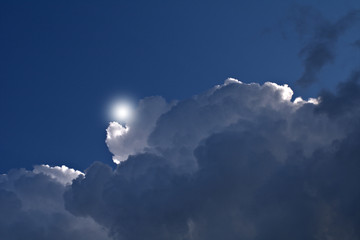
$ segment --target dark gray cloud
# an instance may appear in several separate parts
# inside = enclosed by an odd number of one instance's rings
[[[269,83],[262,85],[241,83],[231,79],[224,84],[188,100],[179,102],[160,117],[148,140],[148,149],[131,156],[114,170],[102,163],[95,163],[87,170],[85,176],[78,177],[64,194],[66,209],[77,216],[90,217],[100,224],[109,228],[111,236],[115,239],[191,239],[195,240],[236,239],[358,239],[360,235],[358,228],[360,221],[359,207],[360,193],[359,187],[360,125],[348,124],[350,119],[359,119],[358,104],[353,104],[348,108],[341,107],[348,103],[341,95],[351,94],[345,90],[333,95],[332,99],[322,96],[319,104],[313,99],[308,102],[301,99],[291,101],[292,91],[287,87]],[[339,116],[335,119],[327,106],[335,103]],[[356,74],[345,84],[355,84],[358,88]]]
[[[338,20],[334,22],[329,21],[322,17],[319,12],[310,7],[298,7],[294,15],[291,19],[295,22],[297,31],[301,35],[310,35],[310,39],[306,43],[304,47],[300,50],[299,55],[303,60],[304,71],[301,77],[296,81],[300,85],[306,87],[318,80],[317,76],[324,66],[334,61],[336,56],[336,45],[340,37],[350,28],[360,22],[360,10],[354,10],[349,12]]]
[[[47,166],[36,166],[36,171],[14,170],[0,177],[0,239],[18,240],[27,239],[36,239],[40,240],[57,239],[67,239],[71,240],[76,239],[97,239],[108,239],[105,228],[97,224],[93,219],[89,218],[76,217],[65,210],[64,206],[63,195],[65,188],[64,182],[66,178],[70,183],[72,178],[76,177],[78,173],[65,167],[59,168],[51,168]]]
[[[322,104],[320,104],[316,110],[320,112],[324,112],[328,114],[328,115],[332,117],[339,118],[344,117],[345,114],[350,114],[350,119],[356,119],[353,116],[354,112],[358,111],[358,107],[360,104],[360,88],[359,84],[360,78],[360,70],[354,70],[347,81],[338,84],[337,89],[337,94],[327,91],[323,91],[321,94]]]

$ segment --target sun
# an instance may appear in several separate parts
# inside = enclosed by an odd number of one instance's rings
[[[133,107],[131,103],[123,100],[124,101],[119,101],[114,103],[112,106],[111,114],[113,119],[122,123],[126,123],[130,121],[133,117],[134,113]]]

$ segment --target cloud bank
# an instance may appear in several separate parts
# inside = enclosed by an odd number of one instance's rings
[[[323,240],[337,239],[354,240],[360,238],[360,187],[360,157],[360,97],[359,74],[355,71],[348,80],[340,85],[337,93],[323,92],[319,98],[306,100],[299,98],[293,99],[293,92],[289,86],[267,82],[262,85],[254,83],[246,84],[231,78],[205,92],[183,101],[168,103],[161,97],[144,98],[139,104],[137,111],[138,119],[129,126],[123,126],[115,122],[109,124],[106,141],[117,165],[115,169],[103,163],[96,162],[83,173],[63,167],[36,166],[34,171],[14,170],[1,177],[0,205],[5,214],[0,217],[0,238],[11,239],[23,239],[14,228],[26,228],[26,234],[38,234],[36,239],[75,239],[154,240],[169,239],[194,240],[243,239],[253,240],[270,239],[304,239]]]
[[[359,176],[358,148],[360,135],[354,134],[358,126],[348,123],[357,118],[355,108],[360,105],[352,104],[335,118],[328,106],[330,100],[335,109],[348,102],[343,95],[350,94],[341,87],[337,96],[326,92],[318,99],[303,100],[299,98],[292,100],[292,91],[287,85],[281,86],[273,83],[257,84],[245,84],[234,79],[228,79],[223,85],[217,86],[190,99],[179,102],[160,115],[147,135],[146,146],[136,153],[135,147],[136,132],[131,135],[132,127],[121,137],[132,150],[125,161],[120,163],[115,170],[102,163],[96,163],[87,169],[85,177],[79,176],[64,195],[66,208],[76,216],[90,217],[109,229],[111,237],[115,239],[288,239],[356,239],[360,236],[357,228],[360,216],[357,211],[360,193],[358,186]],[[119,154],[123,146],[111,143],[119,141],[114,138],[106,140],[114,153]],[[111,124],[107,134],[113,134]]]

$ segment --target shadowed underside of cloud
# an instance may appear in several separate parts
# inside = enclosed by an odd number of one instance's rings
[[[96,223],[92,218],[76,217],[67,211],[64,207],[63,194],[67,185],[71,184],[72,179],[84,174],[66,167],[50,167],[47,165],[35,166],[33,171],[19,170],[12,170],[7,174],[0,175],[0,239],[12,240],[29,239],[46,240],[53,239],[57,240],[70,239],[88,239],[92,240],[105,239],[110,239],[105,228]]]
[[[232,79],[190,99],[170,104],[160,97],[143,99],[137,110],[142,119],[125,126],[110,123],[106,141],[111,152],[122,159],[115,169],[97,161],[83,173],[62,167],[36,166],[34,171],[16,170],[0,177],[0,210],[5,213],[0,216],[0,239],[22,239],[23,234],[35,234],[36,239],[107,239],[121,240],[166,239],[197,240],[240,239],[251,240],[274,239],[325,239],[339,239],[352,240],[359,239],[360,211],[360,174],[360,121],[358,73],[354,72],[350,78],[340,86],[337,94],[324,92],[319,99],[292,99],[293,92],[287,85],[281,86],[273,83],[257,84],[248,84]],[[17,232],[15,228],[24,230]]]
[[[349,12],[335,22],[331,22],[324,19],[319,12],[310,7],[300,6],[294,15],[290,18],[295,21],[297,30],[300,35],[312,34],[312,35],[303,48],[300,50],[299,55],[303,60],[304,71],[301,77],[296,81],[299,85],[306,87],[317,81],[317,76],[324,66],[331,63],[335,60],[336,52],[336,45],[340,37],[351,27],[356,26],[360,23],[360,10],[354,10]],[[354,45],[356,45],[355,41]]]

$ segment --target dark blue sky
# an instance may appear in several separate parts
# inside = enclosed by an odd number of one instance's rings
[[[294,10],[300,5],[310,5],[322,13],[325,20],[336,21],[350,10],[360,7],[359,0],[337,1],[283,1],[44,1],[0,1],[0,172],[13,168],[26,167],[43,163],[73,167],[82,170],[95,161],[111,162],[111,156],[105,144],[105,130],[110,120],[106,116],[106,108],[113,96],[126,92],[140,98],[159,94],[169,100],[186,98],[222,82],[228,77],[233,77],[245,82],[260,82],[271,81],[279,83],[288,83],[295,91],[295,96],[316,97],[321,88],[332,89],[355,66],[360,64],[359,52],[351,44],[360,37],[359,29],[353,29],[343,34],[339,40],[337,57],[333,64],[324,67],[319,75],[319,81],[307,88],[298,87],[295,82],[303,73],[303,66],[298,54],[308,36],[299,36],[291,19]]]

